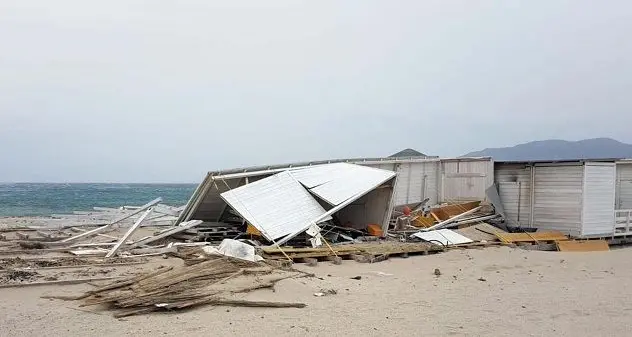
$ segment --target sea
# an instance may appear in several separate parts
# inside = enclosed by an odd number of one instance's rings
[[[74,211],[90,211],[94,206],[105,207],[120,207],[125,205],[136,206],[142,205],[156,198],[161,197],[165,205],[180,206],[186,204],[197,185],[193,184],[113,184],[91,183],[68,183],[53,184],[33,183],[12,183],[4,184],[0,183],[0,217],[19,216],[49,216],[53,214],[70,214]]]

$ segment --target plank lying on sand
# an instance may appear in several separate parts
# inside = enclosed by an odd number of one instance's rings
[[[159,240],[178,233],[192,228],[203,223],[199,220],[191,220],[173,228],[164,231],[160,234],[155,236],[142,239],[130,245],[128,248],[134,248],[142,246]]]
[[[79,284],[97,281],[114,280],[122,278],[120,277],[96,277],[98,278],[76,279],[68,280],[52,281],[36,282],[28,283],[24,283],[4,284],[0,285],[0,288],[6,288],[25,287],[38,286],[61,285],[70,285]]]
[[[574,241],[568,240],[566,241],[560,241],[556,242],[558,250],[564,252],[581,252],[604,251],[609,251],[609,246],[606,240],[592,240]]]
[[[506,243],[527,242],[550,241],[559,241],[570,240],[566,235],[559,231],[542,231],[544,232],[524,233],[494,233],[502,242]]]

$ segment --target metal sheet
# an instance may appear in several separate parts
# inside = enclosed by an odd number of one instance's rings
[[[615,213],[614,215],[615,205],[615,181],[616,171],[614,163],[585,163],[584,179],[582,229],[582,235],[611,235],[614,231]]]
[[[275,175],[235,189],[222,193],[221,196],[232,208],[270,240],[275,240],[305,228],[310,222],[326,213],[324,209],[294,177],[288,172],[282,172]],[[324,220],[331,220],[330,216]]]
[[[290,174],[313,193],[333,206],[338,205],[351,198],[362,196],[385,182],[395,177],[397,173],[363,166],[342,163],[327,165],[290,171]]]
[[[432,243],[440,242],[444,245],[451,245],[469,243],[473,242],[472,240],[466,237],[451,230],[447,229],[442,229],[425,232],[419,232],[411,235],[413,236]]]

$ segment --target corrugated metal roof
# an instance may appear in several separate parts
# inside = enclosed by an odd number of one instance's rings
[[[327,165],[308,168],[290,171],[290,174],[296,178],[303,185],[310,189],[310,191],[333,206],[338,205],[351,198],[363,195],[380,185],[396,176],[395,172],[368,167],[342,163]]]
[[[289,172],[283,172],[278,174],[232,190],[222,193],[221,196],[232,208],[270,240],[275,240],[299,231],[312,221],[323,215],[326,211],[322,207],[296,179],[291,176]],[[324,220],[331,220],[330,216]]]

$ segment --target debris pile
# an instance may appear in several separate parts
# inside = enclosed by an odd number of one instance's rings
[[[234,298],[235,294],[266,288],[272,288],[276,282],[288,278],[303,277],[308,274],[290,270],[286,271],[274,268],[264,263],[250,262],[227,257],[217,257],[211,256],[201,261],[179,268],[165,267],[157,270],[114,282],[87,292],[75,299],[84,301],[81,306],[104,304],[116,309],[115,317],[122,317],[161,310],[177,310],[202,305],[247,306],[260,307],[291,308],[303,308],[306,304],[300,303],[266,302],[241,300]]]

